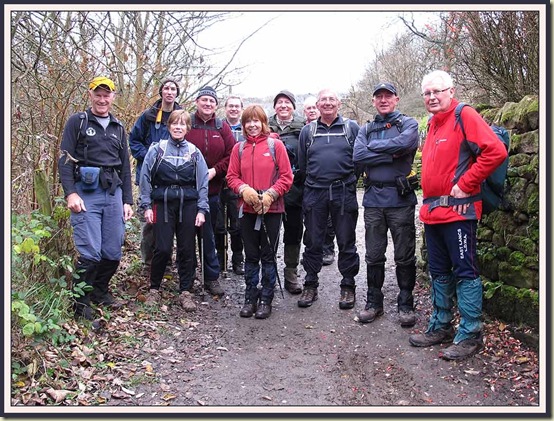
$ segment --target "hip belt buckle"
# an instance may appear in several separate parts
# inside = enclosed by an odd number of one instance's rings
[[[449,205],[449,197],[451,196],[445,195],[439,197],[439,206],[444,207],[448,207]]]

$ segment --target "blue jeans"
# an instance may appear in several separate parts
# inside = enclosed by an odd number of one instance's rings
[[[453,318],[452,309],[454,305],[454,297],[456,297],[459,312],[461,317],[458,331],[454,339],[456,344],[463,340],[477,337],[482,329],[482,310],[483,288],[477,265],[477,221],[471,220],[440,224],[424,224],[425,236],[428,254],[429,270],[432,280],[432,290],[433,310],[427,332],[449,327]]]
[[[98,262],[102,259],[117,261],[121,260],[125,231],[125,225],[123,213],[122,191],[119,186],[112,195],[100,185],[92,192],[83,192],[81,182],[75,182],[77,192],[84,202],[87,210],[77,213],[71,212],[70,221],[73,228],[73,236],[76,249],[81,257],[92,262]]]

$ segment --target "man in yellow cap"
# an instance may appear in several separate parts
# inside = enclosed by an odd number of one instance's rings
[[[114,82],[106,77],[100,76],[93,79],[89,84],[89,95],[91,107],[84,112],[76,113],[70,116],[64,128],[59,163],[59,175],[68,207],[71,212],[70,219],[73,230],[73,235],[78,254],[76,271],[80,278],[74,282],[74,291],[77,296],[74,306],[76,318],[80,317],[90,320],[94,319],[91,303],[114,308],[120,306],[108,290],[109,281],[115,273],[121,259],[125,230],[125,221],[133,216],[132,206],[133,202],[130,166],[126,134],[123,124],[110,113],[116,90]],[[83,283],[92,287],[92,291],[82,290]]]

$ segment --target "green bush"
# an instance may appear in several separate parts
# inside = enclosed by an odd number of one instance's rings
[[[69,341],[73,338],[60,327],[70,318],[71,303],[73,296],[69,283],[78,276],[74,272],[71,230],[68,221],[70,211],[58,204],[54,209],[51,216],[44,215],[37,210],[28,215],[12,214],[11,241],[12,245],[11,262],[11,303],[12,325],[14,333],[33,340],[49,340],[56,344]]]

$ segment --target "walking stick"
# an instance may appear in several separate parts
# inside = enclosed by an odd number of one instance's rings
[[[227,211],[228,207],[228,203],[226,199],[223,203],[223,209],[224,229],[224,233],[223,256],[223,263],[222,274],[227,280],[228,276],[228,272],[227,270],[228,264],[228,220],[227,222],[228,216]]]
[[[203,302],[205,298],[205,277],[203,249],[203,225],[201,225],[198,229],[198,245],[200,260],[200,265],[201,271],[200,275],[201,289],[201,297]]]

